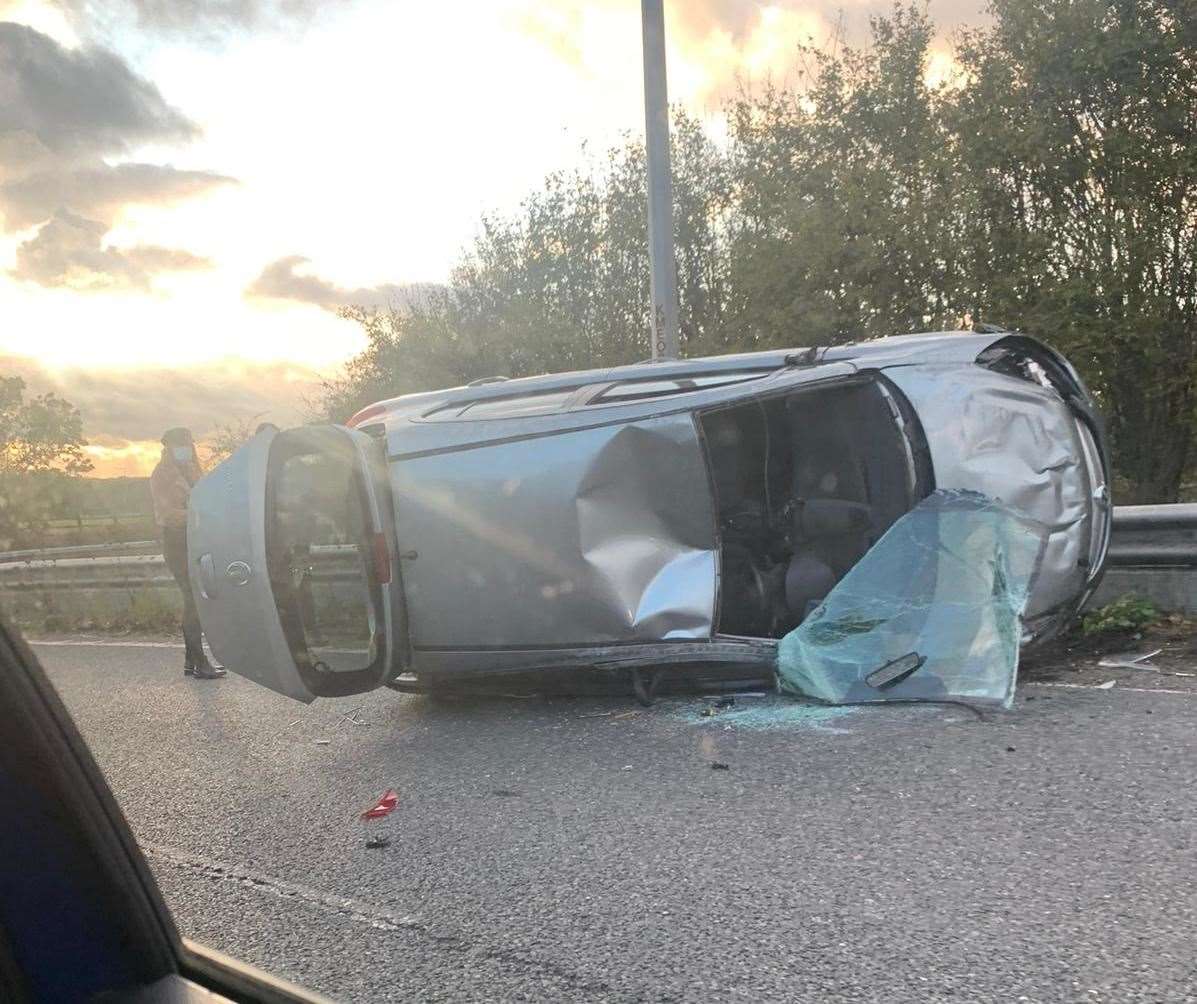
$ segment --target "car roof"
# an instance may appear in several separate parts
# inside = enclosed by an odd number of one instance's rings
[[[390,426],[392,422],[427,414],[448,403],[465,403],[545,393],[603,383],[692,377],[704,374],[778,370],[795,358],[804,366],[847,361],[860,369],[931,362],[950,364],[970,361],[1005,333],[996,334],[955,331],[940,331],[893,336],[830,347],[797,347],[660,361],[646,361],[633,364],[515,378],[494,377],[470,384],[399,396],[381,401],[364,408],[345,423],[351,426]]]

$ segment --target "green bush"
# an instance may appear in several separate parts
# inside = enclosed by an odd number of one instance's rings
[[[1160,621],[1161,615],[1158,609],[1150,601],[1132,594],[1126,594],[1106,605],[1085,615],[1081,623],[1082,634],[1086,636],[1114,633],[1135,633]]]

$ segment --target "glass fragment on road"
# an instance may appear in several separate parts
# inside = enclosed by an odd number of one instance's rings
[[[979,492],[935,491],[893,525],[799,626],[781,639],[778,655],[778,680],[781,691],[835,704],[899,701],[953,701],[1010,708],[1017,675],[1022,615],[1044,554],[1048,527]]]

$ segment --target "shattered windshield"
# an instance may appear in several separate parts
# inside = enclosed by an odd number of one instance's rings
[[[778,681],[781,690],[835,704],[889,701],[955,701],[1009,707],[1013,699],[1022,629],[1020,620],[1041,562],[1047,528],[1009,507],[978,493],[938,490],[896,522],[878,543],[857,563],[801,625],[783,638],[779,646]]]

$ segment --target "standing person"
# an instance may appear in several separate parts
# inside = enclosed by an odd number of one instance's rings
[[[150,484],[155,520],[161,536],[165,562],[183,593],[183,630],[185,646],[184,674],[203,679],[216,679],[225,675],[225,670],[210,663],[203,649],[202,632],[189,577],[187,539],[187,502],[192,487],[202,475],[191,432],[185,428],[171,428],[162,437],[163,450],[160,461],[151,474]]]

